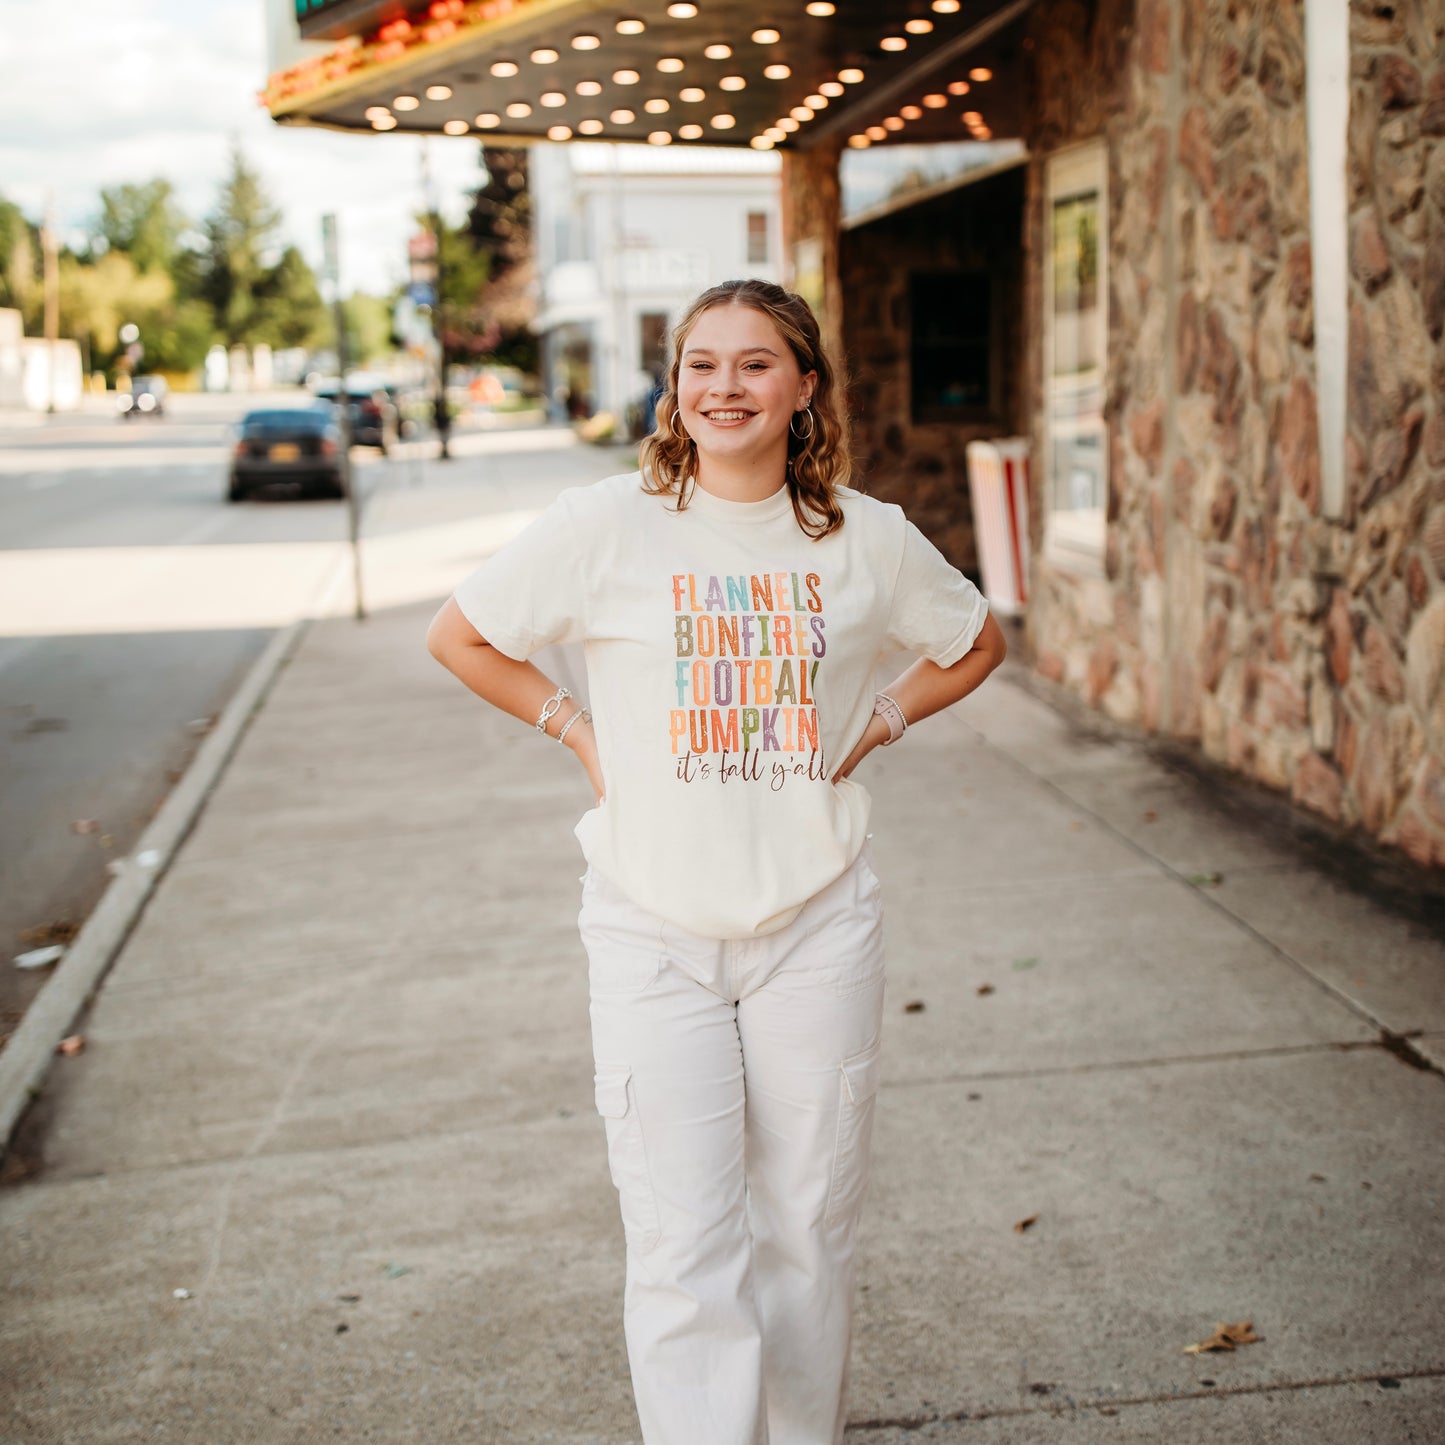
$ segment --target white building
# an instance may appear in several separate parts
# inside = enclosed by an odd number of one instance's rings
[[[778,157],[768,152],[592,143],[537,144],[532,147],[530,169],[534,239],[543,294],[535,327],[543,337],[543,380],[554,404],[569,396],[575,411],[608,411],[621,420],[663,365],[669,328],[700,290],[724,280],[747,275],[780,282],[783,276]]]

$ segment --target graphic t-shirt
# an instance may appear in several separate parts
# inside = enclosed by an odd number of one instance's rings
[[[635,472],[564,492],[542,516],[465,580],[454,595],[465,616],[490,644],[519,661],[548,644],[582,641],[606,798],[576,825],[586,860],[642,908],[698,935],[733,939],[764,935],[788,924],[806,901],[848,869],[864,844],[871,799],[858,781],[829,781],[859,740],[873,711],[876,661],[887,650],[913,651],[948,667],[970,650],[988,614],[985,599],[895,507],[840,488],[845,526],[819,541],[799,529],[786,487],[762,502],[734,503],[695,488],[680,512],[673,497],[648,495]]]

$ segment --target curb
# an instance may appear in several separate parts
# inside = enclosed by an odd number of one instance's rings
[[[0,1055],[0,1155],[8,1147],[12,1132],[28,1105],[39,1095],[57,1047],[92,998],[134,927],[151,895],[194,826],[244,734],[281,671],[292,656],[312,619],[291,622],[273,637],[226,706],[185,773],[136,844],[57,967],[32,1003]],[[142,866],[137,860],[149,852],[158,855],[150,866]]]

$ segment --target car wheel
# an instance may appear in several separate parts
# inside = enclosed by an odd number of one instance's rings
[[[232,477],[229,482],[227,492],[227,501],[233,503],[245,500],[245,492],[236,478]]]

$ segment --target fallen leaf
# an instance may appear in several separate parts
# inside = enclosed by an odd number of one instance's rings
[[[1196,1355],[1212,1351],[1232,1351],[1239,1345],[1258,1342],[1263,1338],[1254,1333],[1252,1320],[1231,1324],[1217,1322],[1214,1334],[1207,1340],[1184,1347],[1183,1352]]]
[[[56,1052],[67,1057],[72,1057],[81,1053],[86,1045],[86,1038],[81,1035],[73,1035],[64,1039],[57,1045]]]
[[[980,996],[987,996],[993,994],[995,990],[994,986],[988,982],[977,986],[976,993]]]
[[[1150,809],[1145,811],[1142,815],[1142,820],[1147,823],[1152,823],[1157,821],[1158,815],[1155,810]]]
[[[903,1009],[904,1013],[920,1013],[925,1011],[926,1006],[923,1000],[915,999],[905,1003]]]
[[[72,829],[77,835],[87,835],[97,833],[99,829],[99,822],[94,819],[78,819],[73,822]]]
[[[29,950],[15,957],[13,961],[16,967],[26,970],[43,968],[59,961],[66,951],[62,945],[52,945],[45,947]]]
[[[335,1327],[335,1333],[338,1335],[349,1332],[350,1328],[349,1324],[342,1322]]]
[[[1214,871],[1195,873],[1188,875],[1187,880],[1190,884],[1200,887],[1215,886],[1223,882],[1223,878],[1221,873]]]
[[[1309,1176],[1309,1182],[1319,1183],[1320,1182],[1326,1182],[1326,1176],[1319,1173],[1311,1173]]]
[[[1037,1222],[1039,1215],[1033,1214],[1015,1223],[1013,1227],[1014,1231],[1022,1234],[1030,1228]]]
[[[338,1296],[338,1301],[349,1304],[355,1304],[360,1302],[362,1297],[358,1294],[343,1294]]]

